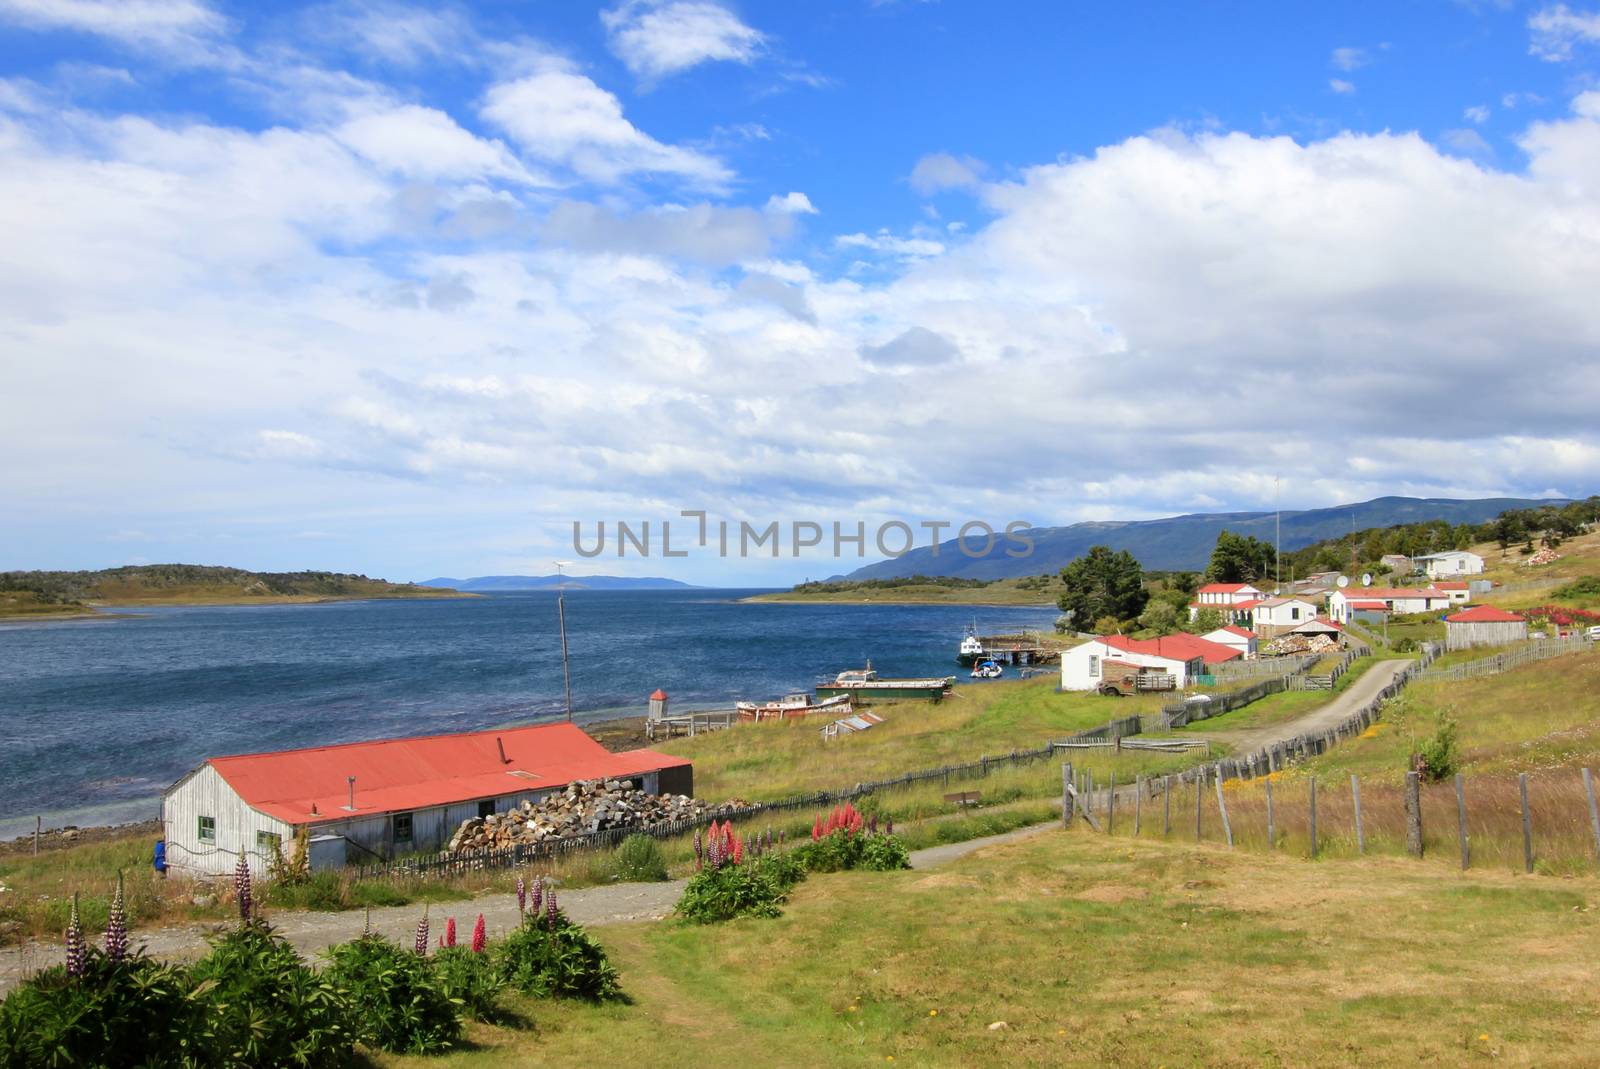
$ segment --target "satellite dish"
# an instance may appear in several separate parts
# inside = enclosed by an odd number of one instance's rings
[[[1370,587],[1373,581],[1372,573],[1364,573],[1362,577],[1362,583],[1364,587]]]
[[[1336,586],[1341,589],[1348,587],[1350,582],[1349,578],[1347,576],[1340,574],[1336,580]]]

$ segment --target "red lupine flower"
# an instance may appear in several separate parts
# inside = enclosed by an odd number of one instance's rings
[[[473,930],[471,948],[474,953],[483,953],[486,949],[487,942],[485,917],[481,912],[478,916]]]
[[[456,924],[454,916],[447,918],[444,941],[444,945],[452,948],[456,946]]]

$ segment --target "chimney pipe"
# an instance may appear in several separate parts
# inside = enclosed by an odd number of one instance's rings
[[[507,757],[502,737],[497,736],[497,744],[500,758],[502,763],[510,763],[510,759]]]
[[[356,810],[355,801],[355,792],[356,776],[348,776],[349,795],[349,802],[347,808],[352,812]]]

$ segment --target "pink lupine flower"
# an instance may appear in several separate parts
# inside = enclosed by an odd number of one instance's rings
[[[456,924],[454,916],[447,918],[444,941],[444,946],[452,948],[456,946]]]
[[[87,949],[78,907],[78,896],[75,892],[65,936],[66,971],[68,976],[77,978],[83,975],[87,953]]]
[[[427,914],[427,907],[425,906],[424,916],[418,922],[414,946],[415,953],[420,956],[426,956],[428,951],[429,933],[429,922]]]
[[[519,916],[526,912],[527,896],[527,888],[524,879],[519,876],[516,882],[516,897],[518,905]]]
[[[241,920],[247,922],[251,919],[252,905],[252,894],[250,870],[245,854],[241,851],[234,875],[236,894]]]
[[[536,876],[531,889],[529,914],[535,917],[540,913],[543,899],[543,876]]]
[[[487,942],[485,916],[480,912],[473,928],[471,948],[474,953],[483,953],[486,949]]]
[[[552,928],[556,927],[558,919],[558,909],[556,892],[552,887],[546,896],[546,915],[548,925]]]
[[[128,936],[126,922],[123,877],[119,870],[116,890],[110,907],[105,935],[105,955],[110,962],[117,963],[125,959],[128,946]]]

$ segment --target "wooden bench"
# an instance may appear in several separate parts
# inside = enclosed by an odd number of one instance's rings
[[[943,800],[961,807],[968,807],[980,805],[981,800],[981,791],[966,791],[943,794]]]

